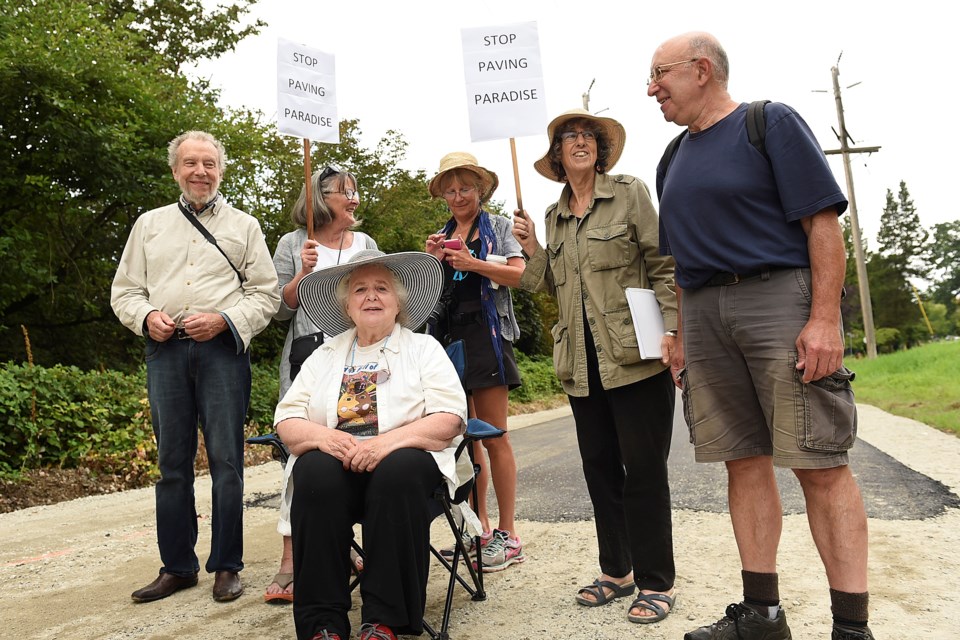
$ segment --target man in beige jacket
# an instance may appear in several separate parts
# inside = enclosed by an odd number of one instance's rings
[[[243,429],[251,390],[249,347],[252,337],[265,328],[279,306],[278,278],[257,219],[228,205],[218,191],[226,160],[223,145],[207,132],[189,131],[170,141],[168,163],[183,195],[177,202],[140,215],[131,231],[112,286],[111,304],[121,323],[146,340],[147,381],[153,427],[157,442],[161,477],[156,487],[158,544],[162,563],[158,579],[131,594],[135,603],[158,600],[198,583],[199,563],[194,549],[198,531],[193,488],[198,422],[203,432],[213,484],[212,542],[205,569],[216,574],[212,595],[216,601],[234,600],[244,592],[238,573],[242,568]]]

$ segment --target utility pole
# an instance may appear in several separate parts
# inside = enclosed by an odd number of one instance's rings
[[[858,220],[856,201],[849,154],[858,153],[870,153],[879,151],[880,147],[850,147],[847,141],[852,141],[846,129],[839,82],[839,74],[838,65],[831,68],[834,93],[839,124],[840,150],[825,150],[825,154],[842,154],[849,201],[849,209],[858,279],[867,355],[871,360],[877,356],[876,340],[870,294],[860,227]]]
[[[590,84],[586,92],[582,94],[582,98],[583,106],[584,110],[589,111],[590,90],[591,90],[594,83],[595,83],[595,79],[593,79]]]

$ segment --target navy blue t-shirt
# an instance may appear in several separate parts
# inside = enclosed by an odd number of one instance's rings
[[[705,130],[686,135],[677,149],[665,178],[663,165],[658,167],[658,181],[664,180],[660,199],[660,252],[675,257],[677,284],[682,288],[697,289],[718,272],[755,273],[765,267],[809,267],[809,258],[806,235],[799,221],[828,207],[836,207],[838,214],[846,210],[847,201],[840,189],[812,132],[796,111],[786,105],[771,102],[765,108],[766,126],[765,144],[769,161],[749,142],[745,120],[748,105],[744,103],[722,120]]]

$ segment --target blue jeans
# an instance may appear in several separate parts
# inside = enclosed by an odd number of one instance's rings
[[[194,493],[194,463],[198,446],[198,422],[203,432],[212,480],[212,537],[210,554],[205,566],[207,571],[240,571],[243,567],[242,513],[244,425],[250,397],[251,383],[249,352],[238,354],[236,344],[229,330],[209,341],[199,342],[174,336],[165,342],[157,342],[148,337],[146,346],[147,380],[153,428],[157,441],[161,478],[156,487],[156,512],[159,549],[164,572],[182,576],[192,575],[200,571],[195,548],[198,533]]]

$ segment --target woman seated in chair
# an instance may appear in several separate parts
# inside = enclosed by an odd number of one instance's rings
[[[394,640],[396,633],[421,634],[429,559],[430,506],[435,489],[444,481],[452,494],[458,483],[455,450],[466,421],[466,400],[460,381],[445,351],[432,336],[411,332],[424,323],[440,295],[443,279],[441,264],[429,254],[414,252],[386,255],[378,251],[360,251],[348,263],[311,273],[299,284],[300,308],[328,335],[336,335],[311,354],[275,412],[276,429],[291,453],[293,487],[284,487],[284,495],[292,494],[292,528],[294,548],[294,579],[298,589],[293,611],[299,639],[350,639],[350,551],[354,523],[363,522],[363,545],[366,559],[360,585],[362,600],[360,638],[364,640]]]

